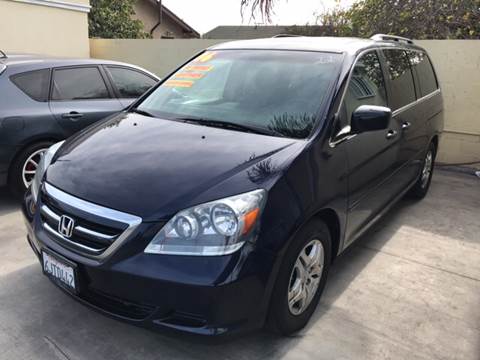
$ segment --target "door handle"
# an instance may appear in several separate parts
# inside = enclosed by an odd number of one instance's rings
[[[411,123],[407,121],[402,124],[402,129],[405,130],[409,128],[410,128],[411,124]]]
[[[62,114],[62,118],[71,119],[77,119],[83,117],[83,114],[79,113],[75,111],[70,111],[72,112]]]
[[[386,135],[386,139],[391,139],[395,137],[396,137],[397,133],[397,131],[395,130],[389,130]]]

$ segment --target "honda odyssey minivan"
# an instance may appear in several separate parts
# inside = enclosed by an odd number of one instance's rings
[[[54,144],[43,157],[23,204],[29,243],[39,259],[45,275],[73,298],[109,316],[153,329],[171,329],[187,333],[217,336],[242,332],[266,326],[282,334],[291,334],[305,326],[314,312],[326,282],[330,266],[337,256],[406,194],[419,199],[427,195],[443,123],[443,102],[438,80],[427,52],[408,39],[378,34],[370,39],[291,37],[234,42],[213,46],[187,62],[121,113],[93,125],[61,143]]]

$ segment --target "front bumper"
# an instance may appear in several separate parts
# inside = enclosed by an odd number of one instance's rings
[[[274,277],[272,270],[275,266],[276,258],[268,252],[256,249],[248,244],[236,253],[226,256],[197,257],[144,254],[143,250],[151,237],[151,224],[142,224],[130,240],[113,256],[103,263],[97,263],[60,246],[43,228],[38,213],[32,218],[27,208],[29,194],[27,194],[23,210],[28,231],[28,240],[32,248],[41,261],[41,252],[45,250],[56,253],[74,263],[78,266],[79,294],[68,293],[81,302],[106,315],[140,326],[157,330],[172,330],[201,335],[215,336],[239,333],[259,328],[264,324]]]

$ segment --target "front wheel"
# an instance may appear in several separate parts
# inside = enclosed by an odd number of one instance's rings
[[[327,226],[322,220],[312,220],[299,231],[286,253],[274,287],[268,319],[269,328],[284,335],[289,335],[303,328],[308,322],[316,308],[325,285],[331,261],[331,236]]]
[[[436,148],[434,144],[430,143],[429,147],[426,153],[423,163],[422,169],[419,178],[415,184],[410,190],[408,194],[411,198],[421,199],[425,197],[429,189],[433,173],[436,152]]]

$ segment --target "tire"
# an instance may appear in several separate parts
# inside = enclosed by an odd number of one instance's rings
[[[430,143],[429,147],[426,153],[419,176],[418,180],[410,190],[408,194],[410,198],[419,199],[423,199],[428,192],[430,185],[433,173],[436,153],[436,148],[434,143]]]
[[[267,322],[267,327],[274,332],[284,335],[290,335],[300,330],[305,327],[315,310],[325,286],[331,261],[331,236],[327,226],[322,220],[313,220],[308,223],[298,232],[286,253],[277,277],[272,296]],[[289,304],[289,296],[295,299],[295,296],[290,296],[296,293],[297,285],[301,278],[298,273],[297,261],[306,264],[299,257],[302,251],[302,255],[310,255],[314,258],[313,251],[313,245],[317,246],[316,249],[320,249],[319,243],[323,250],[323,265],[322,270],[318,278],[318,284],[316,289],[310,297],[310,302],[304,302],[302,311],[301,301],[292,305]],[[309,282],[303,282],[302,288],[309,287],[304,285]],[[310,245],[310,254],[307,253]]]
[[[8,181],[10,190],[15,197],[22,198],[27,188],[28,182],[33,179],[34,172],[36,169],[35,163],[38,163],[39,158],[41,157],[41,152],[47,150],[54,142],[42,141],[29,146],[20,152],[14,159],[10,168]],[[29,174],[25,173],[25,180],[24,177],[24,170]],[[29,161],[30,159],[34,162]]]

